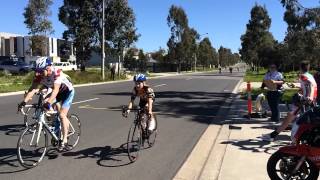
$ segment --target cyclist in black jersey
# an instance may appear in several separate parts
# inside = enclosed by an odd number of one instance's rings
[[[140,98],[139,107],[143,109],[145,109],[146,112],[149,116],[149,126],[148,130],[152,131],[155,127],[155,122],[152,109],[153,103],[155,99],[155,95],[153,89],[149,87],[146,83],[147,78],[146,77],[144,74],[136,74],[133,79],[135,84],[135,87],[133,88],[131,98],[128,107],[128,111],[127,109],[126,115],[129,114],[131,108],[132,108],[134,100],[135,100],[137,96]]]

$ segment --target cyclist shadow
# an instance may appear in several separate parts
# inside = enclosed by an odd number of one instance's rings
[[[22,167],[19,163],[17,157],[17,149],[15,148],[2,148],[4,149],[0,149],[0,174],[7,174],[19,172],[27,170],[27,168]]]
[[[5,135],[12,136],[19,136],[21,132],[21,131],[25,129],[25,125],[23,124],[15,124],[11,125],[6,125],[0,126],[0,131],[4,131],[5,133]]]
[[[68,152],[61,154],[64,156],[76,156],[75,160],[76,159],[90,158],[94,158],[98,159],[96,163],[100,166],[109,167],[119,167],[128,165],[132,163],[129,159],[127,155],[127,152],[126,143],[116,148],[110,147],[112,146],[98,147],[93,147],[75,152]]]

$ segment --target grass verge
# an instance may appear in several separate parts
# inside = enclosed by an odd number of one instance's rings
[[[18,91],[27,90],[31,84],[34,74],[33,72],[27,73],[29,74],[19,76],[3,75],[0,76],[0,93],[13,92]],[[106,71],[105,74],[105,80],[103,81],[99,70],[93,69],[88,69],[88,70],[84,72],[78,71],[66,71],[65,73],[69,75],[71,79],[73,84],[79,84],[92,83],[101,82],[112,81],[110,72]],[[125,75],[121,75],[119,78],[116,73],[115,78],[115,80],[123,79],[127,79]]]

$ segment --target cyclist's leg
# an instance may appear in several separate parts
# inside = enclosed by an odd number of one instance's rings
[[[155,118],[153,114],[152,113],[149,117],[148,115],[148,130],[153,131],[155,128],[155,122],[156,124],[155,119]],[[145,107],[144,106],[146,112],[148,112],[148,104],[146,104]]]
[[[67,143],[67,137],[69,128],[69,124],[70,122],[68,118],[67,117],[68,112],[71,106],[73,98],[74,98],[74,90],[72,90],[66,98],[67,99],[63,100],[61,108],[59,112],[59,114],[62,124],[63,139],[62,142],[63,144]]]
[[[278,127],[276,131],[278,132],[276,133],[280,133],[286,129],[289,125],[296,117],[296,116],[293,112],[289,112],[287,116],[283,121],[279,127]]]
[[[152,131],[156,129],[155,128],[156,124],[154,115],[152,114],[150,117],[149,122],[149,126],[148,130]]]

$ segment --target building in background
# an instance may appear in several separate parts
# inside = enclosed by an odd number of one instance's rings
[[[0,32],[0,59],[9,59],[13,57],[20,59],[24,61],[29,64],[33,64],[38,57],[32,55],[32,50],[30,46],[31,45],[30,36],[26,36],[15,34],[10,33]],[[46,37],[46,45],[47,49],[46,56],[50,56],[54,62],[69,62],[72,64],[76,64],[76,59],[74,53],[75,51],[72,43],[64,40],[50,37]]]

